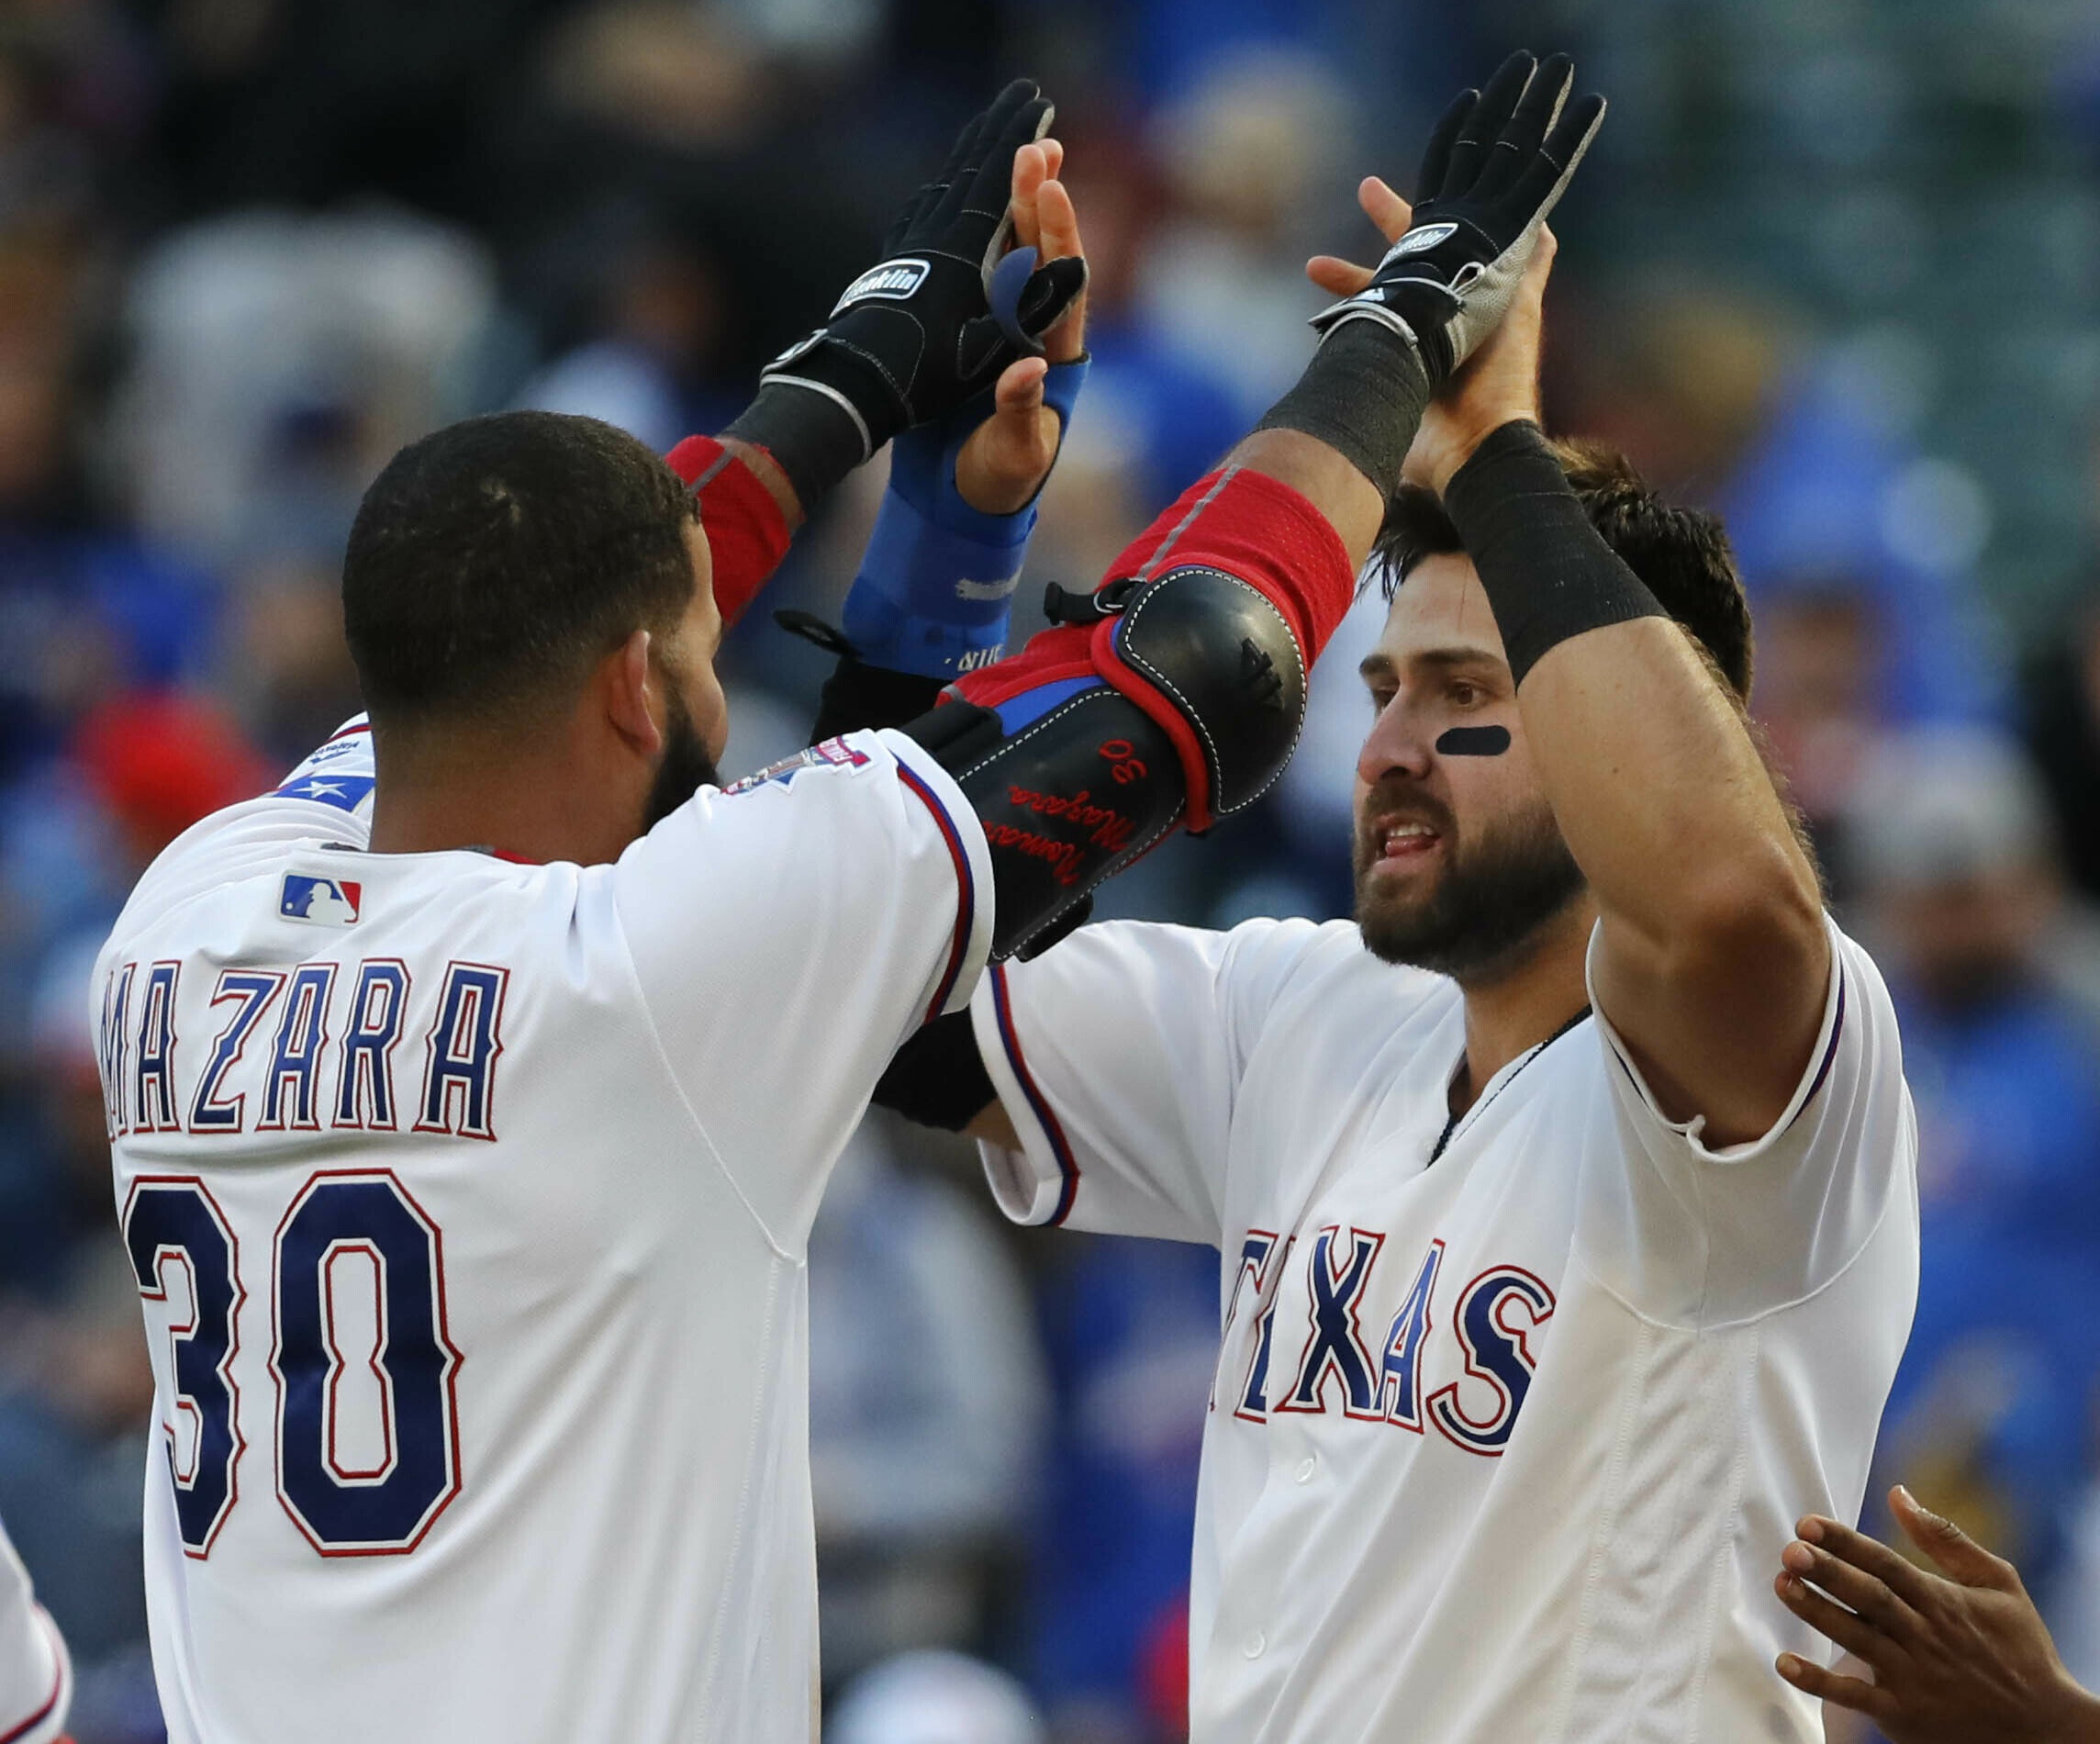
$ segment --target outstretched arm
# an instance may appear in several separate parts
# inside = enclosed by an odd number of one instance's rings
[[[1083,293],[1085,268],[1079,258],[1049,261],[1006,281],[996,316],[987,296],[1009,227],[1008,189],[1018,153],[1048,128],[1053,107],[1031,81],[1014,82],[966,127],[940,172],[908,200],[886,240],[886,258],[849,284],[824,323],[765,367],[757,397],[720,437],[690,437],[672,450],[667,462],[697,494],[713,550],[716,601],[725,624],[733,624],[785,553],[791,534],[848,473],[911,425],[944,418],[995,382]]]
[[[1806,1068],[1825,1008],[1830,961],[1817,877],[1748,730],[1744,711],[1685,632],[1673,622],[1591,525],[1538,429],[1536,324],[1513,321],[1498,333],[1454,397],[1426,421],[1418,458],[1458,527],[1497,615],[1527,736],[1558,823],[1599,905],[1602,929],[1593,978],[1602,1008],[1630,1047],[1664,1111],[1677,1120],[1703,1117],[1709,1148],[1761,1137],[1782,1115]]]
[[[1599,1000],[1671,1118],[1704,1117],[1703,1141],[1711,1147],[1760,1137],[1778,1120],[1803,1077],[1823,1015],[1830,965],[1818,881],[1736,701],[1702,654],[1590,524],[1538,428],[1539,297],[1528,294],[1424,420],[1409,474],[1441,493],[1491,598],[1516,685],[1518,706],[1556,820],[1599,905],[1603,933],[1594,973]],[[1410,222],[1405,203],[1375,181],[1361,190],[1367,212],[1395,238]],[[1310,267],[1314,280],[1335,291],[1366,282],[1366,270],[1324,258]]]
[[[1294,743],[1306,674],[1348,605],[1429,397],[1502,321],[1558,199],[1603,115],[1600,98],[1566,105],[1571,63],[1514,56],[1482,93],[1464,93],[1440,123],[1424,162],[1424,223],[1317,321],[1323,341],[1306,373],[1219,471],[1200,481],[1113,564],[1100,588],[1016,657],[953,686],[950,704],[915,727],[952,762],[984,820],[1000,877],[997,956],[1028,954],[1077,923],[1088,890],[1179,826],[1199,831],[1254,800],[1280,770]],[[985,1081],[966,1036],[929,1034],[900,1056],[877,1100],[939,1124],[964,1125]]]
[[[1775,1668],[1789,1683],[1826,1702],[1868,1715],[1894,1744],[2094,1744],[2100,1739],[2100,1700],[2072,1681],[2015,1567],[1970,1539],[1955,1524],[1927,1511],[1900,1485],[1890,1493],[1892,1510],[1912,1543],[1941,1571],[1932,1573],[1838,1521],[1814,1515],[1797,1523],[1798,1538],[1785,1547],[1775,1589],[1788,1609],[1872,1670],[1872,1683],[1830,1671],[1791,1653],[1780,1656]]]

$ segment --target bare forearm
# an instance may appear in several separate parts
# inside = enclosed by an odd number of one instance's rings
[[[1762,1134],[1782,1111],[1812,1049],[1827,984],[1828,951],[1816,878],[1736,703],[1689,639],[1598,533],[1536,427],[1518,419],[1493,431],[1451,479],[1446,497],[1492,605],[1514,680],[1526,738],[1558,825],[1597,901],[1603,933],[1594,977],[1601,1000],[1673,1118],[1707,1117],[1709,1142],[1733,1143]]]
[[[1519,707],[1560,828],[1606,915],[1661,951],[1711,920],[1714,911],[1757,898],[1793,899],[1814,910],[1816,883],[1748,731],[1684,631],[1667,618],[1652,617],[1600,628],[1559,643],[1538,661],[1519,693]]]

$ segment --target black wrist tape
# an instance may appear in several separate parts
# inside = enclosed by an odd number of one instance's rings
[[[806,517],[865,459],[863,434],[850,414],[821,393],[786,383],[766,383],[748,408],[721,433],[765,450],[787,476],[794,490]]]
[[[1443,501],[1489,597],[1514,682],[1520,686],[1531,667],[1554,645],[1589,631],[1643,617],[1667,615],[1656,598],[1597,532],[1537,425],[1519,419],[1494,430],[1449,482]]]
[[[936,707],[944,680],[867,665],[850,656],[843,657],[822,688],[816,721],[810,739],[815,744],[854,730],[903,726]]]
[[[1357,319],[1330,331],[1296,385],[1274,405],[1257,429],[1290,429],[1303,432],[1335,449],[1368,479],[1390,506],[1401,485],[1402,465],[1430,397],[1430,386],[1419,353],[1408,340],[1381,322]]]
[[[876,1087],[872,1101],[922,1125],[959,1133],[998,1098],[979,1053],[969,1012],[961,1011],[940,1017],[924,1025],[902,1045]]]

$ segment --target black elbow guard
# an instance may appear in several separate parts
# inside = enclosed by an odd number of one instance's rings
[[[1283,615],[1269,598],[1246,581],[1220,569],[1194,565],[1172,570],[1134,589],[1098,654],[1108,680],[1160,724],[1176,745],[1188,780],[1190,827],[1198,831],[1252,804],[1280,776],[1297,742],[1305,706],[1307,663]]]
[[[1101,621],[1092,641],[1096,674],[986,687],[987,704],[951,701],[905,727],[953,773],[984,825],[995,880],[994,959],[1039,951],[1078,923],[1092,889],[1146,853],[1183,821],[1199,829],[1253,802],[1279,776],[1295,744],[1303,712],[1306,662],[1281,613],[1259,590],[1219,569],[1190,566],[1089,596],[1080,608]],[[1011,677],[1027,679],[1025,652]]]

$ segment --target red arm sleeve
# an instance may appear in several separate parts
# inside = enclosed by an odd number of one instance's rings
[[[1103,587],[1128,577],[1145,582],[1172,569],[1194,565],[1221,570],[1259,591],[1278,608],[1298,644],[1309,673],[1354,598],[1355,577],[1341,536],[1302,494],[1267,475],[1231,465],[1197,482],[1119,556],[1104,576]],[[1204,762],[1190,724],[1169,700],[1127,671],[1112,648],[1112,623],[1055,627],[1035,635],[1018,654],[958,680],[948,693],[992,710],[1024,692],[1068,679],[1101,678],[1130,698],[1175,742],[1189,778],[1189,827],[1201,831],[1211,822]]]
[[[791,536],[779,507],[763,483],[728,449],[713,437],[693,436],[679,442],[665,460],[697,497],[712,557],[714,595],[725,626],[732,626],[783,560]]]
[[[1234,465],[1209,475],[1191,486],[1121,553],[1104,575],[1102,587],[1124,578],[1148,579],[1171,565],[1206,565],[1223,570],[1257,588],[1279,607],[1303,651],[1309,670],[1354,598],[1355,580],[1341,537],[1303,495],[1268,475]],[[1044,682],[1100,673],[1091,647],[1095,625],[1055,627],[1033,637],[1020,654],[959,680],[951,689],[968,700],[988,708]]]

